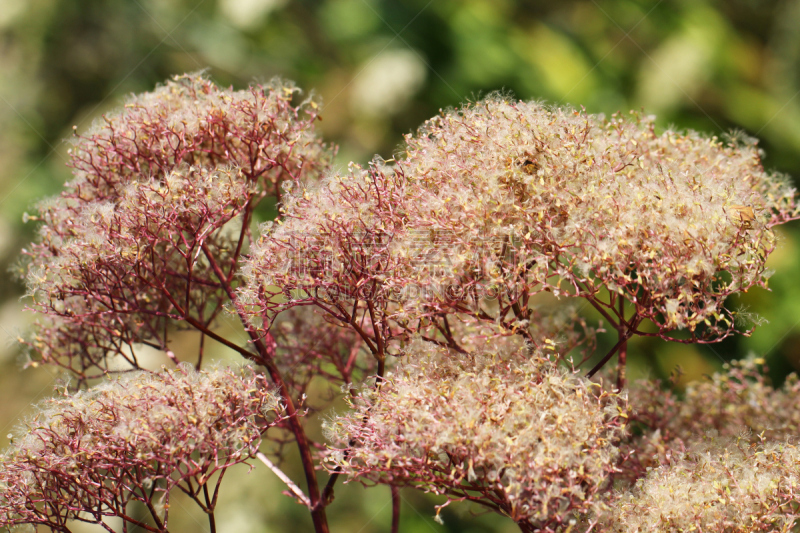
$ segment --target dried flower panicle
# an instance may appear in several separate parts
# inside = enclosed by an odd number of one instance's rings
[[[77,137],[70,155],[75,177],[68,185],[66,195],[85,201],[114,200],[117,189],[142,179],[160,178],[180,166],[239,167],[250,182],[258,184],[259,189],[275,194],[275,187],[285,180],[313,179],[327,169],[332,154],[313,133],[313,123],[318,117],[318,106],[312,98],[294,106],[293,101],[300,91],[294,84],[276,79],[266,85],[258,85],[239,91],[218,87],[201,73],[178,76],[150,92],[132,96],[121,110],[97,120],[87,132]]]
[[[210,274],[209,259],[230,266],[236,252],[235,242],[223,230],[244,208],[253,190],[235,169],[208,170],[200,167],[176,169],[161,179],[143,180],[121,189],[115,202],[92,202],[73,212],[64,210],[44,213],[39,242],[35,245],[28,269],[27,282],[34,308],[44,315],[29,342],[42,362],[62,365],[85,379],[93,365],[105,369],[107,355],[122,355],[136,368],[134,344],[145,342],[162,348],[167,345],[166,327],[179,325],[187,316],[203,323],[211,322],[228,298],[228,294]],[[68,348],[67,337],[77,343],[75,351]],[[81,344],[88,352],[81,356]]]
[[[425,280],[425,271],[447,267],[450,262],[450,244],[445,235],[436,235],[437,243],[427,243],[429,229],[408,227],[408,219],[428,192],[424,191],[413,197],[407,194],[407,179],[386,163],[374,161],[367,170],[352,164],[348,174],[334,174],[307,187],[297,187],[284,193],[281,222],[262,225],[262,237],[254,245],[241,270],[245,283],[236,294],[243,313],[251,318],[251,326],[265,331],[277,315],[296,306],[314,304],[336,322],[352,326],[379,360],[400,342],[419,332],[427,339],[467,352],[457,325],[481,320],[496,330],[492,335],[520,335],[524,342],[545,350],[564,354],[581,345],[592,347],[597,328],[590,326],[569,306],[551,314],[552,308],[539,310],[518,298],[510,304],[470,283],[454,283],[445,287],[435,287]],[[430,303],[434,297],[429,290],[453,302],[446,310]],[[468,306],[467,299],[488,302],[490,307]]]
[[[767,174],[760,165],[760,153],[753,143],[725,143],[693,132],[656,134],[653,118],[635,115],[630,121],[614,114],[610,119],[533,103],[515,102],[496,96],[428,120],[417,135],[408,135],[404,157],[398,160],[397,169],[407,178],[409,196],[428,193],[409,214],[406,227],[426,227],[456,235],[450,254],[455,263],[451,271],[463,281],[502,284],[511,295],[529,294],[543,290],[586,297],[599,306],[615,307],[597,298],[602,286],[630,301],[637,317],[654,321],[663,335],[674,328],[707,329],[696,334],[707,339],[724,335],[734,326],[723,302],[728,294],[764,283],[766,256],[775,248],[771,226],[799,217],[795,190],[781,177]]]
[[[58,364],[76,373],[82,381],[108,369],[103,352],[127,359],[136,369],[135,344],[142,343],[166,351],[170,329],[209,326],[232,296],[241,255],[248,249],[253,212],[263,198],[279,193],[282,180],[315,180],[329,166],[331,153],[313,133],[316,105],[310,100],[295,107],[291,102],[298,89],[281,81],[243,91],[220,89],[200,74],[178,77],[152,92],[133,97],[123,111],[97,122],[86,135],[79,137],[71,154],[74,177],[60,196],[41,202],[35,219],[41,221],[38,241],[23,253],[22,270],[36,311],[54,318],[44,320],[27,342],[40,361]],[[86,325],[87,337],[81,341],[80,330]],[[80,344],[85,345],[86,356],[81,355]],[[66,345],[77,347],[60,353]]]
[[[154,373],[139,371],[113,378],[94,388],[45,401],[35,416],[17,431],[11,446],[0,458],[0,526],[9,527],[21,524],[45,525],[56,531],[67,532],[69,520],[100,523],[104,517],[118,516],[135,525],[139,521],[127,513],[127,504],[140,501],[148,508],[159,531],[167,531],[170,491],[178,488],[210,513],[214,502],[203,499],[202,490],[216,472],[220,475],[210,489],[215,493],[225,469],[254,457],[265,431],[280,419],[282,410],[278,397],[267,385],[263,376],[246,366],[236,369],[217,368],[206,371],[196,371],[188,365],[181,365],[177,370]]]
[[[630,422],[641,429],[624,446],[630,456],[624,467],[625,476],[632,481],[643,475],[646,469],[667,462],[669,454],[676,450],[684,450],[711,428],[723,438],[744,438],[755,443],[762,439],[768,442],[795,442],[800,431],[800,413],[797,408],[797,396],[800,391],[800,384],[795,374],[790,375],[781,388],[772,387],[764,372],[764,359],[750,358],[727,363],[724,369],[701,381],[690,383],[682,395],[663,387],[658,381],[640,381],[630,388],[629,398],[633,409]]]
[[[795,531],[800,503],[800,451],[791,444],[752,444],[746,440],[729,439],[709,434],[701,441],[696,443],[685,453],[675,452],[670,463],[650,470],[631,490],[617,495],[598,518],[600,526],[594,530],[604,533],[699,531],[717,533],[784,532]]]
[[[249,317],[250,326],[259,331],[267,331],[278,313],[299,305],[314,305],[327,314],[330,321],[353,328],[377,364],[376,375],[383,376],[388,355],[398,354],[398,342],[412,333],[424,329],[429,325],[422,316],[404,320],[401,283],[389,286],[385,283],[391,272],[403,272],[412,267],[407,260],[397,256],[391,249],[393,233],[402,228],[401,219],[384,216],[388,211],[402,211],[402,178],[390,171],[376,176],[372,171],[383,164],[374,161],[370,171],[351,164],[349,173],[331,175],[316,184],[295,186],[284,193],[281,222],[262,225],[262,236],[253,245],[249,256],[242,266],[243,286],[236,292],[240,314]]]
[[[134,285],[138,288],[156,290],[155,272],[163,279],[165,273],[186,270],[205,245],[212,248],[221,261],[235,250],[218,231],[240,213],[253,191],[239,175],[241,171],[236,169],[209,170],[203,167],[178,168],[160,179],[142,180],[122,188],[114,201],[95,202],[71,211],[48,212],[43,214],[35,266],[29,270],[27,280],[29,293],[35,298],[50,295],[68,295],[79,288],[99,300],[97,283],[108,287]],[[117,266],[119,273],[103,272],[104,268],[110,270]],[[109,309],[114,308],[110,301],[100,301]],[[55,310],[65,312],[57,307],[58,298],[53,298]],[[138,267],[136,272],[128,272],[132,264]],[[147,282],[131,281],[146,276]],[[61,233],[58,228],[68,227],[69,231]],[[98,279],[91,279],[93,273]]]
[[[261,228],[262,236],[252,246],[250,255],[241,272],[248,283],[239,291],[241,304],[251,307],[251,315],[256,323],[266,315],[271,316],[299,304],[315,301],[327,307],[340,322],[349,323],[357,311],[348,309],[352,303],[360,300],[378,302],[373,320],[378,321],[383,317],[383,310],[398,299],[380,283],[388,274],[402,268],[389,249],[394,233],[402,228],[401,221],[386,216],[387,210],[398,209],[403,201],[402,180],[390,173],[377,175],[352,163],[348,174],[333,174],[317,183],[296,185],[283,194],[281,211],[284,218],[279,225],[268,221]]]
[[[479,354],[462,355],[417,339],[408,349],[406,359],[391,371],[378,390],[366,390],[356,399],[353,411],[330,421],[326,429],[335,443],[346,447],[332,450],[326,461],[327,467],[363,481],[393,484],[408,484],[461,500],[476,501],[515,520],[524,531],[553,531],[590,507],[596,492],[604,487],[617,455],[616,443],[624,433],[626,409],[623,401],[538,354],[528,357],[526,350],[505,353],[489,350]]]
[[[653,117],[602,117],[494,96],[429,120],[416,135],[407,135],[405,151],[395,162],[374,161],[367,170],[358,166],[286,196],[284,224],[267,226],[244,271],[248,281],[241,295],[257,325],[292,305],[315,303],[346,324],[368,320],[372,327],[363,334],[384,342],[430,327],[444,332],[442,317],[451,314],[471,315],[525,336],[527,330],[518,326],[535,320],[531,297],[541,292],[586,298],[624,338],[642,334],[674,340],[673,330],[689,329],[688,342],[715,342],[734,332],[733,314],[724,306],[727,295],[766,284],[765,260],[776,246],[772,226],[800,217],[795,190],[782,178],[763,171],[760,152],[752,142],[723,142],[691,132],[655,132]],[[654,331],[638,327],[645,320],[657,325]],[[438,339],[452,347],[456,344],[443,333]]]

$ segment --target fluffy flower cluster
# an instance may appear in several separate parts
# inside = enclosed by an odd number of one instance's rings
[[[75,147],[70,153],[75,179],[68,185],[65,195],[86,201],[107,199],[114,200],[117,189],[150,177],[162,177],[178,166],[238,166],[250,181],[258,182],[260,188],[272,192],[275,185],[286,179],[297,180],[319,174],[326,169],[331,156],[314,134],[312,124],[317,117],[317,104],[310,99],[297,106],[291,104],[299,90],[293,84],[277,80],[265,86],[255,86],[241,92],[218,87],[202,74],[189,74],[176,77],[154,91],[131,97],[121,111],[98,120],[88,132],[76,138]]]
[[[765,360],[756,358],[733,362],[725,365],[724,371],[715,373],[706,380],[690,384],[685,391],[685,397],[679,402],[675,401],[675,394],[670,391],[656,391],[658,384],[653,382],[645,382],[633,389],[632,396],[640,407],[641,414],[636,417],[665,434],[686,440],[692,435],[697,435],[712,427],[722,435],[732,437],[745,430],[773,441],[790,439],[800,434],[800,413],[797,409],[796,399],[800,393],[800,385],[797,374],[790,374],[780,389],[771,386],[762,366]],[[663,418],[653,419],[655,413],[661,413]]]
[[[455,272],[487,277],[515,292],[549,289],[596,298],[599,284],[626,297],[639,317],[651,319],[666,330],[683,327],[693,330],[701,324],[720,324],[719,334],[731,325],[722,306],[726,295],[762,282],[765,258],[775,246],[770,227],[799,215],[793,187],[764,171],[754,144],[721,142],[692,132],[656,134],[652,117],[635,116],[629,121],[615,115],[608,120],[570,110],[492,98],[428,121],[416,136],[408,136],[406,154],[397,166],[415,187],[430,192],[420,208],[410,212],[409,226],[445,230],[459,237],[452,251]],[[480,256],[483,265],[469,261]]]
[[[417,197],[408,196],[409,183],[401,173],[377,161],[368,170],[353,165],[349,174],[332,176],[320,182],[287,191],[283,198],[284,221],[262,225],[262,237],[252,246],[250,255],[241,268],[246,284],[237,291],[242,313],[251,317],[251,324],[266,330],[272,317],[299,305],[315,304],[338,323],[353,327],[380,361],[390,350],[390,346],[416,333],[460,351],[467,351],[460,324],[476,327],[475,321],[482,321],[499,330],[489,335],[519,335],[527,342],[546,351],[565,353],[580,345],[592,346],[596,329],[586,324],[572,308],[535,307],[526,298],[516,297],[504,300],[495,289],[484,291],[474,280],[437,287],[425,282],[424,273],[440,272],[451,263],[449,255],[455,245],[448,234],[430,234],[432,230],[407,226],[415,206],[424,204],[425,191],[417,190]],[[436,299],[447,300],[452,306],[446,309],[427,304]],[[490,302],[491,307],[481,307],[477,302]]]
[[[462,355],[417,339],[408,349],[406,359],[391,372],[379,388],[365,391],[356,399],[353,412],[331,420],[326,427],[331,438],[345,448],[332,450],[326,462],[329,469],[346,473],[360,480],[397,485],[408,484],[450,496],[450,500],[472,500],[513,518],[524,531],[554,531],[590,508],[595,493],[604,486],[617,456],[616,444],[624,432],[626,407],[620,399],[601,391],[599,386],[572,374],[539,355],[528,356],[526,351]]]
[[[247,282],[239,292],[241,303],[256,323],[304,301],[312,301],[323,307],[336,319],[346,324],[358,324],[362,313],[376,329],[371,335],[376,338],[388,333],[387,308],[398,302],[398,298],[385,283],[392,273],[405,271],[408,267],[392,256],[388,248],[395,233],[403,228],[400,222],[386,216],[386,212],[403,205],[403,180],[392,174],[376,176],[356,165],[351,165],[351,174],[335,175],[314,184],[296,186],[286,191],[283,197],[282,213],[287,217],[281,224],[267,223],[261,227],[262,236],[253,244],[249,258],[243,265],[243,275]]]
[[[794,532],[800,503],[800,451],[792,445],[763,445],[708,436],[704,441],[694,444],[687,453],[677,453],[670,464],[653,469],[629,491],[617,497],[601,518],[602,527],[598,531],[613,533],[696,531],[728,533],[775,532]]]
[[[293,107],[294,86],[278,82],[237,92],[218,88],[201,75],[181,76],[152,92],[132,98],[123,111],[98,122],[85,136],[79,137],[71,156],[74,177],[60,196],[41,202],[36,219],[42,221],[37,242],[27,251],[23,271],[36,310],[51,318],[43,320],[28,343],[44,362],[60,364],[85,380],[93,369],[106,370],[106,354],[118,355],[136,367],[135,343],[143,343],[166,350],[168,330],[177,327],[208,327],[231,296],[241,254],[248,248],[253,211],[265,196],[278,194],[281,180],[315,180],[328,165],[330,154],[312,132],[316,112],[312,101]]]
[[[543,291],[587,298],[615,328],[626,333],[665,336],[678,327],[690,330],[692,342],[718,340],[733,332],[732,314],[723,306],[728,294],[766,283],[765,261],[776,241],[770,227],[800,216],[795,191],[782,178],[764,172],[755,143],[706,138],[694,132],[656,134],[652,118],[635,116],[629,121],[615,115],[609,119],[564,109],[494,97],[430,119],[416,135],[408,135],[404,154],[394,162],[375,161],[368,169],[353,167],[348,174],[333,176],[313,187],[293,191],[285,203],[286,224],[264,228],[265,236],[253,250],[244,297],[258,316],[304,300],[326,307],[345,323],[353,319],[346,311],[349,303],[363,301],[381,321],[380,309],[401,325],[447,313],[467,313],[503,324],[510,330],[530,319],[530,297]],[[272,285],[302,291],[278,299]],[[658,325],[655,333],[637,328],[645,318]],[[601,288],[610,289],[610,300],[601,299]],[[491,309],[482,304],[488,299],[498,302]],[[633,313],[626,317],[625,302]]]
[[[223,230],[244,207],[253,190],[241,176],[241,170],[225,169],[212,171],[199,167],[176,169],[160,179],[142,180],[120,189],[114,201],[95,201],[68,210],[63,207],[74,203],[68,199],[56,209],[43,211],[39,242],[35,246],[27,275],[28,287],[36,307],[52,316],[41,320],[30,343],[44,362],[62,364],[83,377],[92,364],[104,367],[106,354],[118,354],[137,366],[134,343],[147,342],[158,347],[166,346],[165,332],[167,325],[179,323],[188,316],[206,324],[229,298],[220,281],[211,275],[210,260],[229,269],[237,250],[229,232]]]
[[[800,432],[800,413],[797,408],[797,396],[800,391],[800,384],[795,373],[789,376],[782,387],[777,389],[770,385],[761,366],[765,362],[760,359],[748,359],[727,364],[723,372],[718,372],[702,381],[689,384],[681,398],[671,390],[662,390],[660,382],[642,381],[631,387],[629,400],[634,409],[630,421],[643,429],[624,446],[631,449],[625,470],[633,480],[643,475],[647,468],[668,462],[670,452],[684,449],[710,429],[724,438],[747,438],[753,442],[763,439],[769,442],[793,442]]]
[[[10,447],[0,460],[0,526],[8,527],[20,524],[46,525],[56,531],[68,531],[67,520],[100,523],[106,516],[118,516],[131,523],[142,525],[126,511],[129,503],[139,501],[147,507],[160,531],[165,528],[168,518],[170,491],[177,487],[209,512],[214,502],[201,500],[204,488],[214,474],[251,458],[257,451],[263,433],[276,422],[282,410],[276,395],[268,389],[263,376],[246,367],[235,370],[222,368],[199,372],[184,364],[175,371],[129,373],[82,392],[44,401],[36,416],[17,432]]]
[[[157,292],[157,283],[153,278],[185,271],[193,262],[203,246],[212,247],[219,259],[233,252],[228,241],[216,232],[241,211],[251,192],[244,181],[237,179],[239,171],[227,169],[210,171],[200,167],[175,170],[161,179],[144,180],[126,186],[113,201],[96,202],[85,205],[74,213],[64,210],[43,212],[40,230],[40,252],[36,265],[28,273],[28,289],[34,297],[50,297],[56,311],[69,313],[58,304],[68,295],[85,294],[112,310],[114,296],[101,293],[99,286],[130,290],[134,287]],[[145,272],[130,271],[131,263]],[[151,294],[143,297],[148,301],[158,298]],[[147,278],[146,282],[140,284],[140,278]],[[70,231],[58,231],[66,227]]]

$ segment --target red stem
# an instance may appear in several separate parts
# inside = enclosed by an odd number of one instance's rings
[[[624,327],[623,324],[625,323],[624,316],[624,298],[620,297],[619,302],[620,325],[617,330],[619,339],[624,341],[619,348],[618,358],[617,379],[617,389],[620,393],[626,385],[627,343],[627,337],[625,337]]]
[[[391,533],[399,533],[400,511],[401,500],[400,499],[399,490],[396,486],[392,485],[391,488],[392,510],[392,516]]]
[[[621,333],[618,341],[612,348],[603,358],[600,362],[587,373],[586,378],[588,379],[595,375],[620,349],[634,333],[636,328],[640,322],[640,318],[635,314],[631,319],[630,328]]]
[[[273,382],[280,392],[288,419],[298,447],[307,483],[309,499],[311,504],[310,509],[315,533],[329,533],[324,504],[320,505],[321,495],[317,481],[315,468],[310,445],[294,404],[291,391],[285,382],[274,360],[275,352],[275,342],[271,334],[267,333],[263,340],[256,335],[251,329],[247,328],[248,333],[260,356],[257,362],[266,368]],[[227,280],[227,276],[222,271],[205,243],[201,246],[211,267],[222,284],[232,302],[236,303],[236,296]],[[246,325],[246,319],[240,314],[240,319]],[[269,341],[269,345],[263,341]]]

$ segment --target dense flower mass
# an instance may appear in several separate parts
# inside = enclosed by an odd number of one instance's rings
[[[159,178],[180,165],[208,167],[235,166],[240,168],[250,181],[271,192],[275,185],[286,179],[297,180],[309,178],[326,170],[330,155],[313,132],[313,123],[317,117],[317,104],[310,99],[297,106],[292,103],[299,90],[292,83],[276,80],[267,85],[236,91],[218,87],[203,74],[190,74],[177,77],[153,91],[131,97],[122,109],[97,121],[88,132],[77,137],[70,155],[75,177],[68,185],[66,196],[86,201],[115,198],[117,188],[151,177]]]
[[[204,302],[208,297],[208,283],[191,284],[192,277],[202,281],[208,268],[207,259],[194,257],[204,249],[211,249],[215,258],[226,263],[234,250],[229,237],[218,231],[241,212],[251,192],[244,180],[238,178],[239,170],[227,169],[211,171],[200,167],[175,169],[162,178],[134,182],[120,190],[114,201],[91,202],[75,213],[63,209],[43,213],[38,251],[47,253],[40,253],[28,273],[28,286],[35,302],[47,305],[57,313],[67,317],[75,316],[66,301],[77,296],[82,297],[96,308],[129,316],[163,298],[164,273],[171,273],[183,286],[181,292],[196,290],[189,301]],[[163,317],[171,316],[165,308]]]
[[[636,419],[652,429],[658,429],[665,438],[677,438],[686,441],[711,427],[725,437],[733,437],[745,431],[768,439],[781,441],[794,438],[800,433],[800,414],[796,407],[800,386],[797,375],[791,373],[780,388],[773,388],[761,367],[764,363],[764,359],[747,359],[726,364],[724,369],[701,381],[689,384],[686,389],[684,398],[678,399],[673,391],[661,390],[658,382],[642,382],[631,389],[631,399],[637,403]]]
[[[797,396],[800,391],[797,375],[791,374],[780,388],[772,387],[764,372],[762,359],[748,359],[727,364],[724,370],[698,382],[689,383],[681,396],[656,381],[640,381],[631,387],[629,397],[633,410],[630,421],[641,429],[623,446],[630,452],[625,469],[629,478],[634,479],[644,474],[646,469],[667,462],[672,451],[684,449],[711,429],[725,439],[747,439],[754,443],[763,440],[772,443],[794,442],[800,431],[800,412],[797,408]]]
[[[409,484],[449,496],[451,500],[473,500],[513,518],[526,531],[553,531],[590,507],[594,494],[603,487],[617,457],[616,443],[623,433],[627,408],[622,401],[538,355],[527,355],[527,351],[497,352],[463,355],[417,340],[408,349],[406,357],[387,377],[378,390],[368,389],[356,399],[353,412],[330,420],[327,428],[332,439],[346,448],[333,450],[327,460],[328,467],[360,479],[389,484]]]
[[[12,446],[0,458],[0,526],[8,527],[19,524],[46,525],[56,531],[69,532],[67,522],[72,519],[101,524],[104,517],[119,516],[133,524],[141,524],[126,511],[129,503],[140,502],[146,506],[159,531],[167,531],[170,491],[177,487],[210,513],[217,498],[203,500],[203,490],[214,474],[220,474],[212,484],[212,493],[216,493],[221,476],[228,467],[252,458],[258,449],[263,433],[281,417],[282,408],[277,397],[267,385],[264,377],[249,367],[196,371],[187,365],[174,371],[128,373],[88,390],[45,401],[35,416],[15,434]]]
[[[278,194],[281,181],[316,180],[329,164],[331,154],[314,135],[315,104],[310,100],[298,106],[291,104],[297,90],[294,85],[278,82],[244,91],[222,90],[199,74],[176,78],[153,92],[133,97],[121,112],[104,118],[78,139],[70,155],[74,177],[60,196],[41,202],[36,219],[41,221],[38,240],[25,253],[23,272],[36,310],[48,315],[28,343],[43,362],[61,364],[83,379],[107,368],[106,355],[115,355],[137,368],[136,344],[144,343],[166,351],[168,328],[209,327],[231,296],[241,255],[248,249],[253,213],[263,198]]]
[[[296,186],[284,194],[282,212],[285,217],[280,223],[262,226],[262,236],[254,244],[242,270],[245,283],[238,293],[242,314],[248,315],[254,327],[267,329],[276,314],[300,304],[313,302],[335,321],[354,329],[378,363],[378,374],[383,375],[387,355],[396,351],[396,340],[427,327],[426,320],[397,320],[396,313],[402,309],[401,297],[395,292],[403,283],[390,283],[391,273],[407,272],[410,264],[392,253],[390,247],[394,233],[403,227],[398,221],[386,215],[387,210],[403,211],[403,179],[391,172],[379,175],[351,164],[351,172],[344,175],[334,175],[315,184]]]
[[[408,136],[405,156],[397,166],[415,187],[430,191],[425,203],[411,213],[410,226],[444,230],[458,236],[452,253],[455,272],[488,274],[468,259],[477,257],[496,268],[495,280],[514,292],[543,290],[584,295],[596,301],[599,285],[631,301],[636,316],[652,320],[666,330],[683,327],[693,331],[703,323],[723,334],[730,325],[722,304],[726,295],[762,282],[765,258],[775,246],[770,227],[799,215],[793,187],[762,170],[759,152],[752,143],[726,143],[691,132],[682,134],[670,130],[657,135],[652,117],[635,116],[628,121],[615,114],[608,120],[570,110],[491,98],[428,121],[416,136]],[[485,244],[475,251],[475,243]]]
[[[676,452],[670,463],[652,470],[630,491],[620,495],[606,511],[600,531],[617,533],[695,531],[737,533],[794,531],[800,503],[800,452],[795,446],[787,444],[752,445],[748,442],[708,436],[705,440],[695,444],[685,453]]]
[[[448,313],[470,313],[524,332],[518,325],[530,319],[530,297],[542,291],[587,298],[625,338],[635,334],[667,336],[675,329],[689,329],[691,341],[715,341],[732,333],[735,324],[724,304],[727,295],[766,283],[765,260],[776,244],[771,226],[799,217],[795,191],[780,177],[764,172],[755,143],[736,140],[728,143],[696,134],[667,131],[657,135],[652,117],[604,118],[573,111],[493,97],[429,120],[416,135],[408,135],[404,153],[394,162],[375,161],[368,170],[355,166],[350,172],[290,193],[284,204],[285,224],[268,227],[247,268],[249,285],[243,295],[263,316],[301,301],[313,301],[349,322],[348,304],[363,302],[379,320],[406,324]],[[281,300],[273,286],[300,291]],[[638,327],[645,319],[657,325],[655,332]],[[484,304],[488,297],[499,304],[489,310]],[[610,298],[601,297],[603,287],[610,291]]]

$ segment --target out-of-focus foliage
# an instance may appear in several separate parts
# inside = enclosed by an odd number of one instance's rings
[[[406,134],[439,110],[503,87],[518,97],[586,107],[588,113],[609,113],[641,108],[658,116],[657,127],[692,128],[715,135],[737,128],[759,138],[766,152],[765,167],[800,177],[800,4],[800,0],[526,0],[0,0],[0,266],[5,271],[34,232],[34,224],[22,225],[22,215],[36,199],[54,194],[70,176],[64,164],[67,146],[61,142],[77,126],[82,131],[103,112],[117,106],[127,93],[145,91],[174,74],[206,68],[219,84],[240,87],[281,75],[320,95],[324,104],[319,128],[325,139],[340,144],[338,164],[367,161],[375,152],[389,158]],[[667,375],[679,359],[688,380],[713,371],[724,360],[741,357],[750,350],[765,358],[777,379],[800,366],[800,285],[794,282],[800,265],[797,231],[789,227],[767,265],[779,272],[770,281],[771,293],[757,289],[729,303],[741,321],[757,322],[759,314],[770,321],[751,338],[738,338],[708,347],[666,347],[658,341],[631,342],[631,375]],[[0,385],[0,427],[9,423],[37,396],[49,393],[46,371],[15,373],[15,352],[6,347],[27,321],[17,300],[24,288],[10,281],[0,284],[0,360],[9,378]],[[238,502],[257,502],[260,516],[235,509],[225,531],[283,531],[300,515],[287,497],[285,504],[244,493],[246,489],[263,496],[263,483],[242,482]],[[359,488],[338,488],[341,512],[332,519],[336,530],[388,531],[389,499],[361,499]],[[428,531],[433,512],[430,502],[404,492],[403,531]],[[494,520],[463,521],[444,510],[445,528],[454,531],[483,531],[511,526]],[[270,476],[258,470],[248,480]],[[186,530],[198,527],[188,518]]]

